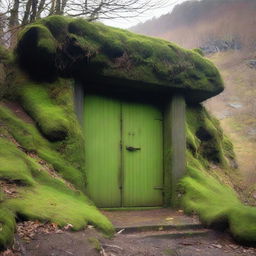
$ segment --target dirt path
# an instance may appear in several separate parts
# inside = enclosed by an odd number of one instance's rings
[[[38,234],[30,241],[25,241],[17,237],[15,245],[16,251],[15,256],[96,256],[100,255],[107,256],[164,256],[168,255],[177,256],[251,256],[256,255],[256,249],[244,247],[235,244],[227,234],[215,232],[211,232],[203,236],[193,236],[189,237],[167,238],[144,237],[142,233],[138,234],[119,234],[111,239],[105,238],[104,236],[93,229],[87,229],[87,230],[76,232],[69,232],[46,234]],[[13,254],[5,254],[5,256],[13,256]]]
[[[62,231],[54,224],[49,223],[43,224],[42,223],[29,221],[18,224],[17,232],[13,249],[12,251],[8,251],[2,256],[109,256],[164,256],[168,255],[177,256],[256,256],[256,248],[244,247],[239,245],[234,242],[227,232],[219,232],[207,229],[202,226],[197,218],[184,215],[182,211],[162,208],[144,211],[140,210],[134,211],[103,211],[114,224],[118,231],[113,238],[108,238],[90,226],[83,230],[78,232],[72,232],[64,229],[70,229],[68,224]]]
[[[180,237],[171,239],[167,237],[160,238],[152,237],[140,237],[140,234],[126,235],[121,235],[114,238],[113,243],[116,245],[124,249],[122,250],[116,251],[114,255],[141,256],[162,256],[166,255],[181,256],[225,256],[252,255],[256,255],[256,250],[247,248],[240,247],[232,242],[230,237],[221,233],[215,232],[211,232],[206,235],[202,236]],[[107,250],[108,253],[111,250]]]

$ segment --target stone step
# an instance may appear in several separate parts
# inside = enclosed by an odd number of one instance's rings
[[[193,224],[169,224],[159,225],[161,224],[155,225],[147,225],[127,226],[120,226],[116,227],[116,232],[120,232],[124,234],[137,233],[141,232],[154,231],[158,232],[175,231],[180,231],[189,230],[202,229],[205,227],[201,224],[199,223],[195,223]]]
[[[214,231],[207,229],[203,228],[201,229],[192,229],[180,230],[176,230],[156,231],[148,231],[133,233],[126,233],[126,236],[131,237],[135,237],[139,239],[149,238],[160,239],[169,239],[185,237],[204,236],[208,235]]]

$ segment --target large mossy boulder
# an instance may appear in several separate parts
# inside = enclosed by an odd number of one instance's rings
[[[28,26],[21,32],[16,51],[18,61],[21,67],[34,79],[41,81],[54,81],[58,76],[73,78],[82,82],[85,86],[91,83],[100,83],[116,85],[116,89],[122,90],[135,88],[147,91],[154,91],[158,93],[171,93],[175,91],[183,93],[189,102],[199,102],[216,95],[223,90],[223,84],[219,73],[216,67],[208,60],[204,58],[196,51],[186,50],[170,42],[160,39],[139,35],[120,29],[108,27],[102,24],[98,23],[89,22],[84,19],[75,19],[59,16],[53,16],[40,20],[33,24]]]

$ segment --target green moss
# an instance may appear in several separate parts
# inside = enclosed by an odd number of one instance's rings
[[[187,150],[186,155],[187,164],[189,164],[191,166],[200,170],[204,170],[205,167],[209,165],[208,164],[207,160],[204,159],[199,157],[195,157],[189,150]]]
[[[79,36],[85,36],[89,37],[93,39],[96,39],[97,37],[97,30],[88,22],[84,22],[84,19],[80,18],[76,19],[74,19],[70,21],[69,26],[69,33],[75,34]]]
[[[82,57],[78,55],[85,52],[88,52],[88,57],[95,56],[96,56],[97,50],[99,48],[99,44],[91,39],[92,38],[86,37],[82,37],[74,34],[70,34],[69,39],[75,43],[72,45],[77,47],[77,49],[73,49],[72,55],[77,55],[77,57]],[[75,51],[79,49],[80,47],[81,49],[81,51],[78,51],[76,54]]]
[[[76,116],[74,112],[73,93],[73,83],[66,80],[59,80],[53,84],[35,84],[29,83],[24,84],[19,94],[21,103],[25,110],[31,115],[38,125],[40,129],[47,138],[53,141],[59,140],[59,142],[54,144],[56,149],[76,168],[80,170],[83,176],[85,176],[84,163],[84,156],[85,158],[83,135]],[[51,158],[50,154],[44,152],[44,156],[48,159]]]
[[[152,56],[154,51],[153,52],[153,47],[149,40],[144,40],[143,42],[140,40],[131,39],[127,41],[128,45],[129,45],[129,49],[128,50],[131,55],[134,54],[136,55],[137,54],[143,58],[148,58]]]
[[[20,38],[20,42],[25,44],[29,42],[26,41],[30,39],[37,45],[33,45],[31,41],[31,46],[38,47],[39,52],[36,53],[39,53],[42,49],[43,53],[54,54],[56,51],[56,46],[57,48],[56,42],[52,34],[49,29],[41,24],[33,24],[28,26],[21,32],[19,36]],[[42,43],[42,39],[43,41],[45,43]],[[32,51],[32,49],[29,50]]]
[[[0,250],[5,248],[11,244],[13,240],[14,233],[16,225],[15,220],[13,213],[8,210],[9,209],[4,208],[2,204],[0,204]]]
[[[0,164],[1,162],[0,169],[0,179],[12,180],[13,181],[18,181],[24,184],[30,185],[34,184],[34,180],[32,179],[31,170],[34,167],[31,162],[27,160],[26,154],[16,148],[14,144],[10,142],[6,139],[0,138]]]
[[[224,136],[219,124],[218,120],[213,117],[200,105],[189,105],[186,112],[187,126],[186,130],[187,138],[187,147],[194,157],[200,159],[200,160],[206,168],[210,163],[217,164],[225,168],[228,167],[228,163],[227,159],[234,159],[234,153],[232,143]]]
[[[23,30],[19,36],[20,40],[16,50],[17,60],[23,70],[31,70],[32,73],[30,74],[32,78],[43,78],[47,81],[52,80],[55,76],[55,70],[54,66],[55,60],[55,56],[57,49],[57,44],[55,39],[48,28],[41,24],[33,24],[28,26]]]
[[[69,77],[84,81],[89,78],[100,80],[106,76],[113,79],[118,78],[129,81],[134,80],[138,82],[143,82],[145,87],[150,84],[150,89],[154,84],[160,91],[169,88],[171,93],[173,89],[181,90],[189,88],[193,95],[192,100],[199,101],[215,95],[223,90],[223,84],[218,71],[213,64],[194,51],[186,50],[181,48],[174,44],[164,40],[139,35],[120,29],[108,27],[98,23],[89,22],[83,19],[73,19],[66,17],[53,16],[39,21],[35,24],[26,28],[21,34],[16,51],[20,65],[25,70],[35,79],[40,80],[45,80],[44,76],[49,65],[53,70],[47,76],[48,79],[54,79],[58,76]],[[48,66],[39,58],[44,49],[47,49]],[[53,46],[51,51],[49,46],[43,46],[48,40]],[[59,46],[56,52],[55,45]]]
[[[237,240],[245,242],[256,242],[256,226],[251,224],[256,222],[256,208],[243,205],[238,198],[234,190],[227,186],[222,184],[217,180],[202,170],[198,171],[198,170],[188,166],[188,176],[182,179],[181,184],[186,192],[185,193],[182,203],[187,213],[193,211],[197,213],[202,221],[207,225],[222,224],[228,225],[231,233]]]
[[[234,237],[236,239],[241,242],[255,243],[256,241],[256,224],[255,226],[256,220],[256,207],[252,207],[241,205],[237,205],[236,207],[232,209],[229,216],[230,230]]]
[[[198,151],[200,144],[201,141],[196,137],[188,126],[188,124],[186,124],[186,139],[187,147],[192,154],[196,156],[198,155]]]
[[[223,137],[223,146],[224,154],[230,159],[235,159],[235,155],[233,145],[229,138],[225,135]]]
[[[55,145],[49,142],[44,138],[42,136],[33,124],[29,124],[22,121],[12,114],[9,110],[2,106],[0,106],[0,120],[7,126],[10,133],[20,144],[22,147],[28,151],[36,152],[42,158],[50,163],[63,177],[65,179],[69,181],[77,187],[78,189],[85,190],[85,183],[84,174],[80,171],[71,165],[68,160],[61,156],[61,154],[56,151]]]
[[[89,204],[87,198],[83,195],[76,192],[63,193],[52,187],[42,185],[38,185],[33,188],[21,188],[19,190],[22,200],[14,198],[7,201],[5,205],[14,212],[18,212],[22,216],[28,219],[39,220],[43,221],[48,220],[57,224],[62,227],[68,224],[68,223],[73,225],[73,230],[79,230],[89,223],[97,227],[108,234],[113,234],[113,227],[106,217],[99,212],[95,206]]]
[[[57,143],[58,150],[75,168],[79,169],[81,173],[85,176],[85,160],[84,141],[83,134],[79,123],[76,115],[74,111],[75,107],[74,106],[74,97],[73,93],[74,89],[74,85],[72,81],[62,80],[57,84],[51,84],[49,90],[49,95],[60,108],[64,110],[65,116],[69,123],[69,127],[68,134],[67,138],[63,141]]]
[[[74,184],[77,184],[80,189],[84,190],[85,184],[85,169],[84,160],[85,156],[83,135],[74,110],[73,93],[73,81],[58,79],[55,83],[50,84],[42,83],[44,84],[34,83],[24,78],[21,83],[16,86],[17,91],[13,89],[13,95],[21,104],[26,111],[34,120],[37,128],[41,131],[39,132],[35,129],[34,125],[28,125],[7,114],[8,111],[1,109],[3,114],[12,130],[12,134],[26,150],[39,152],[43,158],[50,161],[58,171]],[[42,132],[44,137],[39,133]],[[52,142],[47,141],[48,138]]]
[[[197,48],[193,49],[193,51],[194,51],[202,56],[204,56],[204,54],[202,50],[203,49]]]
[[[182,184],[184,185],[186,193],[183,199],[186,210],[194,210],[199,214],[202,221],[209,225],[219,221],[220,220],[227,220],[227,215],[230,209],[239,203],[239,201],[234,191],[233,192],[230,188],[220,184],[220,183],[208,174],[189,167],[188,170],[190,176],[186,177],[182,180]],[[206,202],[208,199],[207,206],[206,208]]]
[[[68,30],[68,20],[70,20],[66,17],[60,16],[50,16],[42,20],[42,24],[43,24],[49,29],[53,36],[59,40],[65,40],[65,36]]]
[[[20,88],[19,93],[21,104],[36,122],[39,128],[46,137],[50,140],[62,140],[66,138],[68,134],[69,127],[69,123],[65,114],[64,110],[50,99],[47,89],[47,86],[43,84],[25,84]]]
[[[4,193],[1,187],[0,189],[0,204],[4,199]]]
[[[15,223],[13,213],[25,219],[29,219],[45,221],[52,221],[62,227],[68,224],[72,224],[74,230],[81,229],[89,223],[97,227],[110,236],[114,231],[113,227],[106,217],[102,215],[82,193],[77,190],[73,191],[67,185],[61,178],[53,177],[31,158],[17,148],[4,138],[1,145],[1,156],[5,157],[0,159],[1,164],[8,159],[4,151],[12,151],[13,162],[8,162],[9,166],[5,166],[9,171],[8,176],[2,176],[2,167],[0,170],[0,178],[13,182],[21,181],[25,184],[24,180],[32,186],[17,186],[18,197],[8,199],[4,198],[0,206],[0,248],[6,247],[12,240]],[[3,151],[3,147],[8,149]],[[16,158],[20,160],[16,162]],[[17,170],[13,170],[15,166]]]

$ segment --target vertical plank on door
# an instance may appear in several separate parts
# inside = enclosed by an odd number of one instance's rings
[[[120,101],[100,96],[90,94],[85,96],[84,123],[86,169],[88,185],[87,186],[87,191],[89,196],[95,203],[99,207],[121,207],[120,178],[120,158],[121,160],[120,143],[121,136],[120,127]]]
[[[122,109],[123,115],[123,195],[123,206],[158,206],[162,205],[163,195],[162,197],[163,177],[163,123],[162,125],[163,119],[161,111],[152,105],[139,103],[123,103]],[[135,151],[129,151],[125,148],[129,146],[139,149]]]

